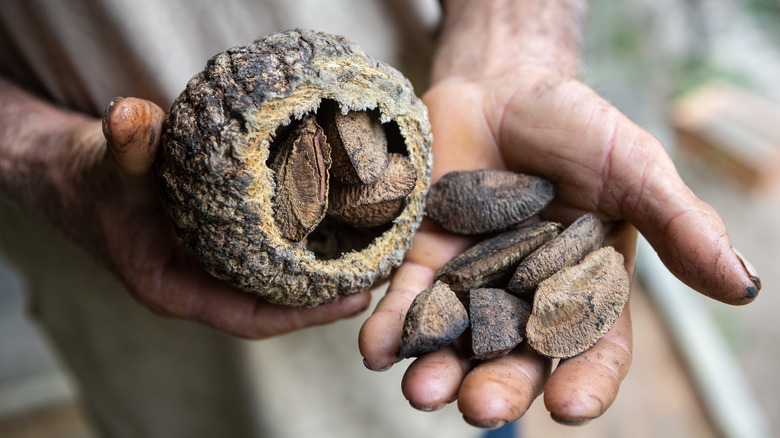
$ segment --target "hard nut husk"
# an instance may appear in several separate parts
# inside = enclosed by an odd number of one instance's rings
[[[443,228],[452,233],[467,235],[477,235],[502,231],[521,223],[540,212],[554,197],[555,189],[552,183],[541,177],[494,169],[479,169],[466,171],[452,171],[442,176],[431,188],[427,198],[426,215]]]
[[[437,271],[436,278],[448,284],[457,295],[463,299],[474,289],[485,288],[505,288],[515,271],[519,263],[535,250],[542,245],[558,236],[562,229],[560,224],[553,222],[537,222],[504,232],[481,242],[469,248],[449,261]]]
[[[359,47],[342,37],[304,30],[292,30],[267,36],[245,46],[232,48],[211,58],[203,71],[192,78],[166,115],[156,169],[163,205],[183,243],[212,275],[276,304],[309,307],[331,302],[336,298],[364,291],[399,265],[422,218],[431,175],[431,137],[426,108],[416,96],[410,82],[397,71],[365,54]],[[363,200],[348,214],[359,219],[350,225],[328,216],[335,183],[344,184],[384,184],[350,193],[371,193],[372,202]],[[386,180],[391,156],[398,154],[415,175],[405,171],[403,185]],[[338,140],[328,136],[330,119],[347,120]],[[402,185],[404,195],[380,193],[382,189]],[[360,222],[361,212],[370,212],[372,219]]]
[[[624,265],[624,257],[611,246],[606,246],[591,253],[579,264],[563,268],[542,282],[534,297],[532,311],[526,326],[526,336],[531,347],[542,355],[555,358],[568,358],[581,353],[593,345],[610,330],[622,311],[629,298],[630,280]]]
[[[591,213],[585,213],[570,225],[559,235],[538,248],[521,262],[506,287],[511,293],[531,301],[539,283],[551,275],[566,267],[579,263],[584,257],[602,246],[604,239],[604,232],[603,227],[599,219]]]
[[[446,283],[439,281],[419,293],[412,302],[405,318],[400,346],[396,356],[400,358],[416,357],[431,352],[436,351],[450,344],[465,331],[469,324],[468,313],[466,309]]]
[[[612,328],[628,300],[630,280],[622,255],[610,246],[603,247],[606,233],[601,222],[593,213],[585,213],[564,229],[561,224],[541,221],[535,217],[551,199],[554,192],[552,184],[542,178],[502,171],[480,169],[449,173],[433,186],[427,200],[427,213],[447,230],[464,234],[482,234],[484,239],[451,259],[436,272],[436,300],[429,291],[420,294],[426,305],[412,303],[404,325],[404,339],[422,339],[424,348],[414,348],[414,355],[423,354],[452,343],[461,327],[451,323],[457,319],[449,316],[445,325],[441,315],[456,315],[464,305],[469,309],[466,335],[470,336],[471,358],[482,360],[496,359],[510,352],[523,342],[538,353],[551,358],[568,358],[582,353],[592,346]],[[408,357],[409,347],[404,342],[398,357]]]
[[[508,293],[504,290],[499,288],[478,288],[470,291],[469,308],[469,317],[471,325],[472,350],[475,359],[485,360],[497,358],[506,355],[524,340],[526,324],[531,312],[531,304],[524,300]]]

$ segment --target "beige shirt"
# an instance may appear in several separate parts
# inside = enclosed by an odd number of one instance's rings
[[[158,0],[66,0],[4,0],[0,12],[0,73],[63,105],[93,114],[100,114],[111,97],[132,95],[154,100],[165,109],[184,87],[188,79],[201,69],[212,55],[233,46],[246,44],[259,37],[272,32],[296,27],[307,28],[344,35],[360,45],[370,55],[389,63],[415,79],[423,79],[431,47],[431,38],[439,13],[436,0],[391,0],[383,1],[329,0],[227,0],[220,1]]]

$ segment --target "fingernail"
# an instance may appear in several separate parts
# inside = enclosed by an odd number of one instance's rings
[[[551,413],[551,418],[556,422],[563,425],[572,426],[579,426],[584,425],[590,422],[592,420],[589,418],[578,418],[570,419],[559,417]]]
[[[479,428],[486,429],[496,429],[508,423],[503,420],[493,420],[479,421],[473,420],[469,418],[464,415],[463,417],[466,422],[471,425]]]
[[[410,401],[410,405],[415,409],[425,412],[432,412],[437,411],[441,409],[447,405],[447,403],[441,403],[431,406],[417,406],[413,404]]]
[[[755,298],[758,294],[761,288],[761,281],[754,267],[740,251],[733,247],[731,248],[740,261],[747,274],[753,285],[746,288],[747,292],[746,298],[751,299]]]
[[[366,368],[372,371],[381,372],[383,372],[389,370],[393,365],[392,363],[384,367],[374,367],[369,364],[366,360],[367,359],[363,359],[363,363]]]
[[[107,141],[111,141],[111,131],[109,122],[110,116],[116,106],[117,103],[124,99],[124,97],[119,97],[119,96],[111,99],[107,106],[105,110],[104,115],[102,122],[102,129],[105,137]]]

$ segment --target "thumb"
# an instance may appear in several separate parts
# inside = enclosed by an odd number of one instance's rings
[[[753,267],[731,244],[725,224],[714,208],[697,197],[682,180],[660,141],[620,115],[611,128],[612,147],[608,155],[606,192],[616,199],[623,216],[632,222],[654,248],[668,269],[690,287],[717,300],[730,304],[746,304],[754,300],[762,285]]]
[[[613,219],[627,219],[644,235],[669,270],[690,287],[714,299],[731,304],[747,304],[757,296],[761,283],[754,269],[741,254],[733,249],[723,220],[712,207],[695,196],[682,180],[660,141],[634,123],[589,88],[576,81],[549,82],[528,99],[513,99],[507,109],[499,136],[512,145],[525,147],[510,147],[505,155],[510,168],[527,169],[545,176],[556,182],[558,203],[567,206],[600,212]]]
[[[150,171],[160,142],[164,112],[159,106],[150,101],[131,97],[127,98],[115,97],[107,106],[103,120],[103,133],[106,138],[109,151],[116,160],[122,170],[131,175],[141,175]]]
[[[666,174],[662,179],[660,175],[648,175],[640,201],[629,215],[642,233],[655,249],[667,268],[689,286],[717,300],[731,304],[746,304],[754,300],[761,288],[761,282],[754,268],[743,255],[732,246],[723,220],[711,206],[698,198],[680,181],[678,176]]]

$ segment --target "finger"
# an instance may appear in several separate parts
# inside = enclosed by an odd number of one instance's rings
[[[754,300],[762,285],[754,269],[732,246],[724,223],[712,207],[697,198],[680,178],[670,158],[659,141],[636,125],[587,87],[574,81],[543,83],[522,99],[514,99],[507,107],[500,130],[500,138],[509,144],[506,156],[511,168],[526,168],[555,180],[558,190],[558,202],[611,215],[613,219],[624,218],[633,223],[652,245],[671,272],[691,287],[715,299],[732,304],[744,304]]]
[[[591,348],[585,352],[568,360],[563,360],[552,374],[545,388],[545,403],[553,418],[560,423],[571,425],[582,424],[604,413],[617,396],[619,386],[629,369],[632,356],[632,331],[628,304],[621,315],[608,333]],[[636,229],[628,223],[620,221],[610,224],[605,243],[613,246],[624,255],[624,262],[630,280],[633,280],[636,257]]]
[[[341,319],[354,317],[367,309],[370,303],[370,291],[340,298],[333,302],[310,308],[296,308],[272,304],[260,298],[241,291],[231,291],[231,293],[222,293],[215,289],[211,289],[200,300],[199,304],[193,308],[194,312],[183,315],[184,318],[198,321],[230,334],[247,339],[263,339],[292,332],[309,327],[328,324]]]
[[[407,311],[415,297],[423,290],[433,283],[436,270],[446,262],[471,244],[471,238],[458,237],[434,230],[432,225],[425,223],[413,238],[412,246],[404,262],[393,275],[387,292],[377,305],[373,313],[365,322],[361,328],[359,336],[359,348],[367,368],[374,370],[385,370],[400,360],[396,355],[400,344],[403,325]]]
[[[605,179],[606,188],[618,202],[622,215],[634,224],[656,250],[668,269],[689,286],[717,300],[732,304],[745,304],[755,299],[761,286],[760,281],[753,268],[732,246],[725,224],[718,214],[711,206],[697,198],[678,175],[671,160],[661,144],[638,127],[618,114],[615,121],[614,142],[628,147],[614,147],[606,166],[610,169]]]
[[[495,428],[518,419],[527,411],[534,399],[540,395],[550,371],[551,364],[549,360],[534,353],[522,344],[519,348],[503,357],[482,363],[469,372],[463,381],[458,396],[458,406],[466,422],[480,428]]]
[[[405,261],[399,268],[393,276],[386,294],[380,301],[372,314],[362,325],[359,335],[359,349],[364,359],[365,366],[372,370],[381,371],[389,369],[392,365],[400,360],[396,354],[400,346],[403,323],[408,309],[417,294],[432,284],[435,271],[429,267]]]
[[[450,259],[473,243],[472,239],[454,236],[435,229],[429,222],[425,221],[415,236],[411,249],[407,254],[404,263],[393,276],[387,293],[378,304],[374,312],[362,326],[359,338],[359,345],[366,367],[375,370],[385,370],[399,360],[396,355],[399,345],[405,315],[415,296],[433,283],[436,270]],[[476,123],[479,127],[483,119],[478,108],[467,107],[468,111],[453,112],[449,110],[456,102],[458,95],[453,97],[452,92],[432,90],[422,98],[428,106],[433,132],[437,139],[433,146],[437,158],[432,177],[434,182],[449,170],[494,167],[500,164],[501,160],[495,145],[484,129],[473,129]],[[477,93],[476,87],[464,93]]]
[[[629,277],[629,282],[632,283],[634,276],[636,263],[637,243],[637,229],[627,221],[616,221],[611,223],[607,224],[604,245],[608,245],[612,246],[623,255],[625,267]]]
[[[405,397],[414,408],[424,411],[435,411],[456,400],[461,383],[470,368],[470,360],[466,359],[458,354],[456,348],[448,347],[443,349],[423,356],[415,360],[406,371],[402,383],[402,391]]]
[[[103,121],[103,131],[107,141],[109,150],[124,171],[132,175],[141,175],[150,171],[159,145],[164,115],[164,111],[157,105],[149,101],[132,97],[126,98],[116,97],[107,106]]]
[[[332,303],[310,308],[296,308],[271,304],[254,294],[236,289],[206,273],[188,253],[176,252],[167,262],[163,261],[157,265],[161,272],[148,272],[137,278],[144,280],[134,284],[131,293],[139,302],[159,315],[197,321],[232,335],[250,339],[262,339],[353,316],[367,309],[370,303],[370,291],[341,298]]]
[[[329,324],[342,319],[354,317],[364,312],[368,308],[371,298],[371,291],[365,292],[340,298],[333,302],[312,308],[295,308],[271,304],[258,297],[252,297],[252,305],[245,306],[245,297],[237,298],[234,305],[227,305],[217,312],[212,304],[224,303],[227,298],[215,295],[213,300],[203,300],[200,313],[195,315],[193,319],[199,320],[220,330],[248,339],[263,339],[315,326]],[[243,291],[238,293],[246,295]]]
[[[616,398],[620,384],[627,374],[632,358],[632,332],[628,304],[609,332],[592,347],[579,355],[566,360],[562,360],[551,376],[545,387],[544,402],[553,419],[563,424],[576,425],[582,424],[603,414]]]

